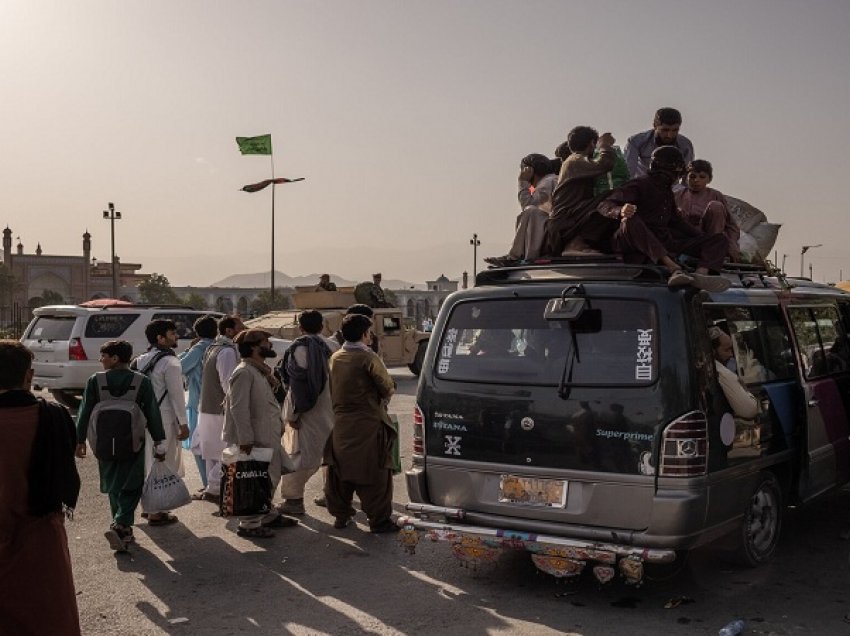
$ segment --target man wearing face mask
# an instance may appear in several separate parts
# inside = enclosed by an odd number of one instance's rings
[[[673,146],[665,146],[653,151],[648,175],[634,178],[612,192],[596,209],[602,215],[620,222],[612,240],[612,248],[623,257],[624,262],[634,264],[648,263],[662,265],[670,271],[668,285],[672,288],[690,285],[716,293],[729,288],[730,282],[721,276],[709,274],[721,270],[727,250],[727,241],[723,234],[704,234],[697,228],[686,221],[678,214],[671,185],[680,177],[685,166],[681,152]],[[696,271],[688,274],[675,259],[682,254],[698,258]]]
[[[259,329],[248,329],[240,333],[234,338],[241,360],[229,378],[229,387],[224,404],[224,427],[221,439],[229,445],[238,445],[242,453],[249,453],[255,448],[271,448],[273,452],[269,472],[273,493],[281,478],[283,455],[281,443],[282,425],[280,406],[275,396],[278,381],[264,361],[276,356],[269,340],[270,333]],[[274,532],[269,528],[294,526],[298,521],[281,515],[276,510],[267,514],[239,517],[238,535],[247,537],[266,538],[274,536]]]

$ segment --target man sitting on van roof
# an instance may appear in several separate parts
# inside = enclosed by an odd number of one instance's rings
[[[672,188],[683,172],[685,165],[681,152],[673,146],[664,146],[653,151],[648,175],[630,180],[613,191],[598,207],[598,211],[604,216],[621,221],[613,237],[612,245],[616,253],[621,253],[625,263],[649,263],[665,265],[671,273],[668,283],[670,287],[689,285],[715,292],[726,290],[730,283],[723,277],[709,275],[709,271],[720,271],[726,255],[728,243],[722,234],[707,235],[686,221],[678,214]],[[674,258],[682,253],[699,258],[695,274],[686,273]]]
[[[624,151],[625,158],[631,179],[648,174],[651,156],[656,149],[666,146],[676,147],[682,154],[686,165],[694,159],[694,150],[691,141],[679,132],[682,121],[681,113],[677,109],[669,107],[659,108],[655,115],[652,129],[633,135],[628,138]]]

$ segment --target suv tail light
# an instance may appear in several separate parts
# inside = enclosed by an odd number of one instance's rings
[[[413,454],[418,455],[424,455],[424,416],[419,406],[415,404],[413,418]]]
[[[69,360],[83,361],[88,360],[86,353],[79,338],[72,338],[69,343]]]
[[[660,461],[659,476],[674,477],[680,476],[685,477],[705,475],[707,470],[708,444],[706,415],[700,411],[692,411],[676,419],[667,426],[663,434]]]

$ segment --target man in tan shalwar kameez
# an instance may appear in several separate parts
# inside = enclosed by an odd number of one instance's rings
[[[325,487],[328,511],[335,517],[334,527],[340,529],[348,525],[355,512],[351,505],[354,493],[358,495],[363,510],[368,516],[370,529],[372,533],[392,532],[398,529],[391,519],[392,507],[392,462],[391,449],[396,433],[390,422],[385,406],[395,390],[394,383],[382,361],[369,347],[372,322],[369,318],[359,315],[349,315],[342,321],[342,334],[345,339],[342,349],[333,354],[330,361],[331,392],[335,418],[334,428],[325,450],[325,462],[328,466],[328,477]]]

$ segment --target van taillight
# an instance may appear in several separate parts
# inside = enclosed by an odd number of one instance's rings
[[[424,417],[422,412],[418,405],[415,404],[413,418],[413,453],[417,455],[424,455]]]
[[[687,477],[705,475],[707,468],[708,449],[707,422],[704,412],[699,411],[692,411],[676,419],[667,426],[663,434],[660,461],[659,476],[675,477],[682,476]]]
[[[83,361],[88,360],[86,353],[79,338],[72,338],[69,343],[69,360]]]

